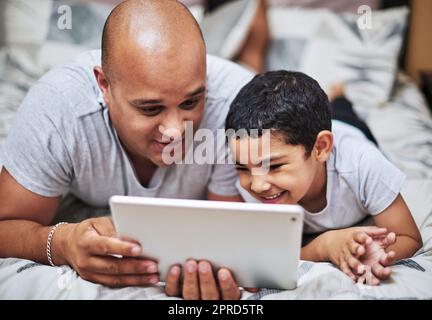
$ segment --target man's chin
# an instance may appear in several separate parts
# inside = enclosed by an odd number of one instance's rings
[[[159,167],[169,167],[173,166],[177,163],[179,163],[183,162],[183,157],[174,158],[167,155],[165,158],[161,153],[160,155],[153,157],[150,159],[153,163]]]

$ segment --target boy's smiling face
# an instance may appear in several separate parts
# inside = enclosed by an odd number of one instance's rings
[[[291,204],[309,205],[309,203],[322,199],[323,193],[325,198],[325,192],[326,176],[325,163],[331,151],[332,145],[332,134],[328,131],[323,131],[319,134],[314,148],[309,157],[306,153],[304,146],[287,144],[282,134],[275,131],[270,131],[258,138],[247,136],[240,138],[231,137],[229,142],[239,175],[241,186],[257,199],[266,203]],[[265,148],[266,142],[271,147]],[[246,151],[248,156],[244,157]]]

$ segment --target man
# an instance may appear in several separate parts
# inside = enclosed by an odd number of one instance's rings
[[[206,57],[205,46],[199,27],[190,12],[177,1],[148,1],[130,0],[122,3],[113,10],[105,25],[102,40],[102,56],[97,52],[87,53],[74,62],[51,71],[33,86],[22,103],[4,146],[3,159],[4,167],[0,175],[0,257],[18,257],[46,264],[71,265],[83,279],[109,286],[148,286],[159,282],[157,266],[155,262],[138,258],[145,249],[136,244],[115,238],[115,231],[110,218],[89,219],[76,224],[60,225],[56,228],[49,226],[58,208],[63,194],[68,191],[91,206],[106,206],[110,196],[115,194],[234,201],[240,200],[235,187],[236,172],[231,165],[183,165],[165,166],[162,152],[169,142],[181,142],[184,138],[184,121],[192,121],[194,131],[200,127],[214,130],[222,128],[229,105],[242,85],[251,79],[252,75],[240,67],[213,57]],[[240,292],[228,270],[222,268],[214,279],[209,262],[189,260],[182,269],[178,266],[173,267],[167,282],[166,291],[168,295],[181,295],[187,299],[238,299]],[[113,254],[122,255],[122,259],[114,258]]]

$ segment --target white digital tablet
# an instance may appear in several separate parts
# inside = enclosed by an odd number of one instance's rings
[[[232,270],[238,286],[249,287],[287,289],[295,289],[297,282],[297,271],[300,255],[303,221],[303,209],[296,205],[285,205],[172,199],[120,196],[113,196],[110,200],[110,206],[116,230],[118,235],[138,240],[142,245],[145,256],[158,261],[161,281],[164,281],[170,266],[176,264],[183,264],[190,258],[210,261],[216,270],[222,266]]]

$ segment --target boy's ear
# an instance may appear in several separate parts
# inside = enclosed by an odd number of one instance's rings
[[[312,153],[315,159],[318,161],[322,162],[327,161],[332,151],[333,147],[333,136],[331,132],[332,131],[324,130],[318,133],[314,147]]]

